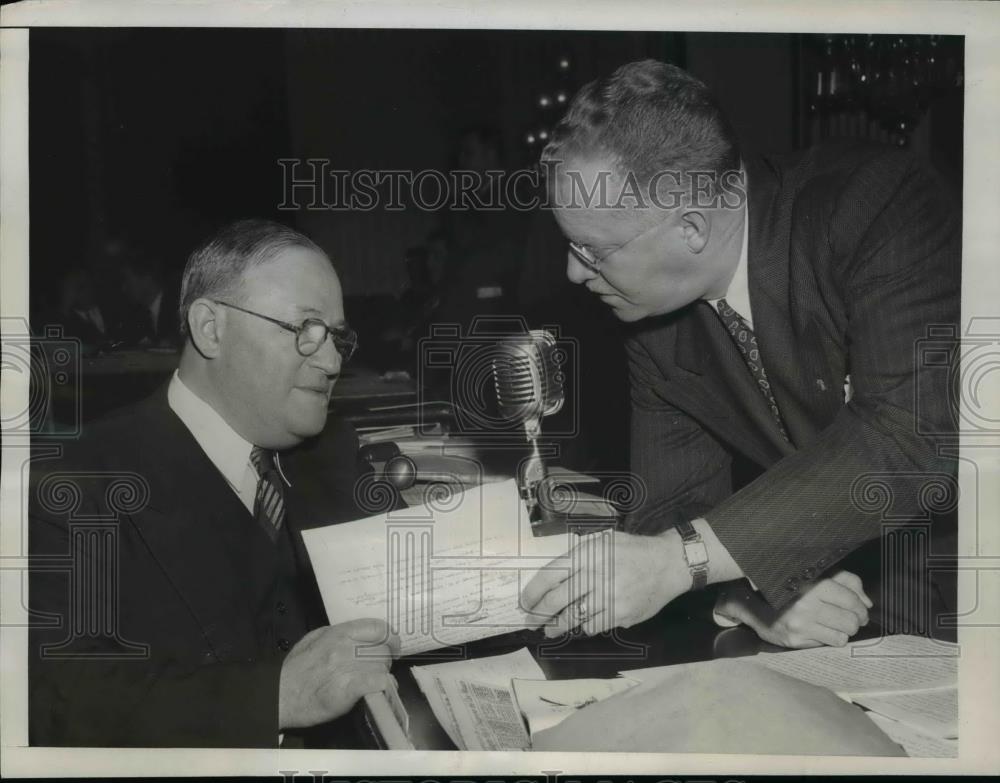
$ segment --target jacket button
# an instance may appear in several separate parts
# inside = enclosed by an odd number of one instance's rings
[[[817,573],[815,568],[809,567],[804,570],[803,574],[806,580],[810,580],[810,581],[814,579]]]
[[[825,558],[821,558],[817,561],[817,565],[822,568],[826,566],[828,562],[828,559],[824,557]]]
[[[285,615],[287,612],[287,608],[283,601],[279,601],[276,606],[276,610],[279,615]]]
[[[786,589],[794,592],[798,592],[800,580],[796,577],[790,577],[786,580],[785,585]]]
[[[280,638],[277,642],[277,645],[280,650],[284,652],[288,651],[290,649],[291,645],[288,639],[284,638]]]

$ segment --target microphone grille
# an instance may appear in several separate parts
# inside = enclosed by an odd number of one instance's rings
[[[498,346],[498,353],[492,364],[495,385],[500,412],[504,418],[521,422],[553,414],[560,410],[564,401],[564,376],[561,368],[563,354],[557,347],[555,339],[547,330],[534,330],[522,335],[515,335],[504,339]]]

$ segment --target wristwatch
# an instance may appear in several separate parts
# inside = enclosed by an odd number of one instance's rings
[[[675,526],[677,531],[680,535],[683,546],[683,551],[685,559],[692,576],[692,589],[702,589],[708,584],[708,566],[709,558],[707,548],[701,535],[695,529],[691,521],[682,521]]]

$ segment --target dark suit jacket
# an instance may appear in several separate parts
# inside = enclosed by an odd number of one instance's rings
[[[931,325],[959,325],[960,220],[947,190],[915,159],[894,149],[848,145],[815,149],[789,157],[746,158],[749,196],[749,285],[753,319],[762,359],[792,442],[784,442],[762,396],[716,313],[703,301],[661,318],[640,322],[628,342],[632,396],[632,465],[649,490],[649,501],[626,522],[632,531],[655,532],[687,519],[704,516],[729,552],[775,608],[785,606],[807,585],[864,543],[880,537],[883,510],[902,519],[927,518],[919,489],[932,474],[952,474],[955,466],[937,453],[942,440],[922,433],[948,433],[956,427],[947,368],[923,361],[920,349]],[[734,494],[733,460],[753,463],[763,474]],[[869,493],[884,484],[892,508],[881,508]],[[854,389],[852,401],[844,403],[844,379],[849,372]]]
[[[357,442],[352,429],[332,419],[321,437],[281,456],[281,464],[291,485],[286,491],[287,534],[274,546],[168,404],[165,387],[150,399],[87,427],[80,442],[68,445],[62,457],[37,450],[32,465],[29,508],[33,626],[30,636],[30,743],[42,745],[94,745],[272,747],[278,743],[278,680],[285,652],[310,628],[326,623],[313,578],[305,566],[300,529],[364,516],[354,505]]]

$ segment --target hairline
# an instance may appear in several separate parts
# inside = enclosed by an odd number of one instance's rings
[[[187,318],[191,304],[203,297],[217,301],[219,296],[237,300],[231,303],[245,304],[247,300],[243,288],[246,276],[253,270],[275,261],[284,252],[291,248],[298,247],[314,252],[325,260],[334,269],[331,259],[313,240],[292,228],[269,221],[239,221],[223,228],[196,248],[190,255],[182,277],[178,305],[181,335],[188,336]],[[247,230],[264,230],[273,232],[260,238],[252,252],[240,256],[235,248],[220,248],[214,247],[229,238],[228,233],[235,233],[242,224],[246,224]],[[197,283],[199,276],[207,276],[205,267],[214,267],[214,278],[231,272],[230,279],[220,285],[207,285],[194,297],[189,293],[193,277]],[[238,270],[219,269],[222,263],[222,257],[234,253],[239,266]],[[213,253],[214,258],[205,258]]]

